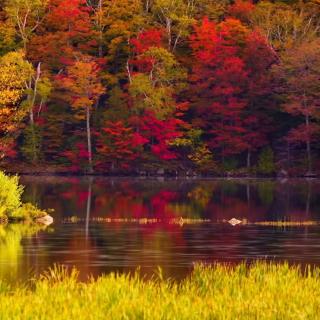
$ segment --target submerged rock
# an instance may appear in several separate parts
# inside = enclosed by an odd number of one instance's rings
[[[47,226],[52,224],[54,220],[53,219],[50,215],[47,215],[43,217],[37,219],[36,222],[43,224]]]
[[[235,226],[242,223],[242,220],[239,220],[235,218],[233,218],[227,222],[233,226]]]
[[[157,170],[156,174],[160,176],[166,175],[165,174],[165,170],[162,168],[161,168]]]
[[[317,176],[317,173],[308,171],[308,173],[307,171],[304,175],[305,178],[317,178],[318,174]]]

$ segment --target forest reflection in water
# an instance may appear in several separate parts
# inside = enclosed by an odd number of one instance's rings
[[[1,227],[0,256],[0,278],[25,279],[27,274],[41,272],[54,263],[62,263],[79,268],[83,277],[92,274],[97,275],[111,271],[134,271],[139,265],[143,273],[153,273],[159,265],[163,268],[166,276],[177,278],[185,276],[190,270],[194,262],[201,261],[208,262],[221,261],[236,262],[244,260],[265,259],[277,259],[298,262],[320,264],[320,226],[306,226],[290,228],[279,228],[250,225],[233,227],[223,222],[232,218],[245,219],[250,222],[273,221],[320,221],[320,182],[316,180],[294,180],[286,181],[264,180],[196,180],[104,178],[94,177],[25,177],[20,180],[26,187],[24,197],[26,201],[36,203],[42,208],[55,208],[55,223],[50,229],[37,232],[15,231],[15,226]],[[203,223],[185,224],[168,223],[179,218],[195,220],[203,220]],[[142,224],[131,222],[140,219],[156,219],[158,223]],[[64,223],[72,221],[71,217],[77,217],[79,223]],[[96,222],[101,218],[119,222]]]
[[[62,219],[72,215],[88,219],[96,217],[129,218],[169,218],[180,217],[209,219],[214,222],[235,217],[240,218],[245,218],[252,221],[289,220],[320,220],[320,180],[287,180],[283,181],[271,180],[225,180],[221,179],[213,180],[200,180],[196,179],[184,180],[144,179],[96,178],[92,177],[80,178],[44,177],[23,177],[22,182],[26,185],[25,200],[30,202],[37,203],[42,207],[54,208],[56,212],[56,218]]]

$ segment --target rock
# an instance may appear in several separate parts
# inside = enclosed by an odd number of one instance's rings
[[[278,173],[278,177],[283,178],[287,178],[289,175],[287,171],[283,169],[280,169],[282,170]]]
[[[242,223],[242,221],[235,218],[233,218],[227,222],[233,226],[235,226]]]
[[[317,178],[317,174],[313,172],[309,172],[309,171],[305,173],[304,177],[307,178]]]
[[[52,224],[54,220],[53,219],[50,215],[46,215],[46,216],[39,218],[36,220],[37,222],[42,224],[47,225],[47,226]]]
[[[165,170],[162,168],[161,168],[157,170],[157,175],[160,175],[161,176],[165,174]]]

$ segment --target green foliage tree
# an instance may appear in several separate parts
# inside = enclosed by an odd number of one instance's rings
[[[256,6],[251,16],[252,25],[259,28],[263,31],[269,42],[276,50],[283,50],[291,47],[302,41],[313,39],[318,36],[320,24],[319,22],[320,10],[320,6],[311,2],[306,3],[300,2],[297,4],[290,5],[283,2],[260,1]]]
[[[39,26],[42,20],[47,8],[48,0],[6,0],[5,5],[5,10],[11,22],[11,25],[14,25],[16,32],[22,43],[25,52],[26,52],[28,43],[32,35]]]
[[[230,0],[195,0],[196,18],[200,18],[204,16],[208,17],[210,20],[220,22],[226,14],[228,10],[228,8],[231,2]]]
[[[93,22],[95,30],[98,32],[98,57],[106,57],[109,67],[109,71],[105,76],[105,77],[110,85],[117,85],[118,81],[122,80],[127,78],[127,65],[130,54],[130,39],[134,37],[146,24],[146,18],[143,12],[143,5],[141,0],[104,0],[92,1],[88,0],[88,4],[93,10]]]
[[[319,112],[320,86],[319,82],[320,72],[320,39],[311,41],[307,41],[291,49],[286,50],[279,64],[273,68],[275,76],[279,81],[277,91],[282,95],[283,101],[283,109],[291,115],[301,117],[300,125],[290,131],[288,135],[288,141],[295,143],[305,144],[306,148],[306,156],[308,164],[308,171],[311,172],[312,168],[312,142],[316,140],[320,130],[317,120],[320,116]]]
[[[276,168],[274,160],[274,154],[272,149],[270,148],[272,147],[268,147],[264,149],[263,149],[259,156],[257,170],[258,168],[258,173],[265,175],[271,175],[275,173]]]
[[[42,159],[42,152],[41,148],[42,144],[42,135],[41,128],[36,124],[30,124],[24,129],[23,136],[23,142],[21,148],[22,153],[24,157],[28,162],[35,163]]]
[[[202,139],[203,131],[199,129],[193,128],[186,131],[183,136],[175,139],[171,144],[180,150],[180,153],[186,154],[186,158],[192,162],[197,170],[204,173],[211,173],[215,172],[217,168],[217,164],[215,163],[213,155],[208,146]]]
[[[192,26],[195,22],[194,18],[196,7],[196,1],[192,0],[154,0],[152,8],[152,11],[160,24],[162,26],[165,28],[167,36],[167,50],[174,52],[182,40],[187,38],[192,30]]]
[[[5,10],[4,9],[4,1],[0,1],[0,56],[12,51],[16,48],[16,38],[15,40],[16,31],[14,25],[10,20]]]
[[[163,119],[172,114],[176,106],[176,102],[173,95],[177,94],[184,87],[187,74],[184,68],[182,68],[175,58],[173,54],[166,49],[161,47],[151,47],[137,58],[140,59],[150,61],[151,65],[150,69],[146,72],[141,72],[132,77],[131,83],[129,89],[130,94],[134,100],[134,108],[138,111],[142,111],[148,109],[154,111],[158,118]]]

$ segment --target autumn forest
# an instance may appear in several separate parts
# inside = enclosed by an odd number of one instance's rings
[[[253,175],[270,176],[278,174],[293,176],[314,175],[320,170],[320,0],[305,1],[185,0],[0,0],[0,167],[13,172],[88,173],[123,174],[154,174]]]

